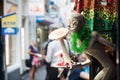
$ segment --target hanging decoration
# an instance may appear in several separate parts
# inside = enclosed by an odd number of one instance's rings
[[[83,4],[84,0],[74,0],[74,6],[73,10],[79,13],[81,13],[83,11],[83,7],[84,3]]]
[[[107,5],[102,5],[100,4],[100,0],[96,0],[98,1],[95,1],[95,5],[94,12],[95,16],[94,14],[94,30],[100,32],[98,33],[102,33],[100,34],[108,40],[112,42],[112,33],[113,35],[112,29],[116,26],[113,26],[115,22],[116,16],[116,9],[115,0],[105,0],[107,3]]]
[[[116,0],[74,0],[75,5],[74,7],[74,11],[75,11],[81,14],[82,11],[86,21],[86,25],[90,27],[91,30],[93,30],[97,31],[104,37],[108,40],[112,42],[112,35],[113,33],[111,32],[114,26],[113,26],[115,22],[116,16],[116,7],[115,3],[116,5]],[[103,4],[100,3],[104,2],[103,3]]]
[[[85,17],[86,23],[89,27],[90,25],[90,29],[93,30],[94,24],[94,4],[95,4],[94,0],[84,0],[84,4],[83,9],[84,7],[83,14]]]
[[[107,5],[107,0],[101,0],[101,5]]]

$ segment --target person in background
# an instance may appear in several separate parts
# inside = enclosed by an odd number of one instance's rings
[[[53,65],[62,61],[60,60],[59,56],[55,56],[55,54],[61,50],[62,50],[61,47],[60,43],[58,42],[60,41],[54,40],[48,44],[47,53],[46,57],[45,55],[44,58],[46,61],[46,62],[50,63],[50,73],[52,74],[49,74],[49,80],[63,80],[63,77],[58,77],[60,78],[57,77],[59,73],[59,68],[54,67]],[[69,80],[79,80],[80,78],[84,79],[89,80],[89,74],[86,73],[83,68],[74,68],[72,71],[71,76],[70,74]],[[68,40],[67,41],[66,36],[63,41],[64,41],[66,47],[69,54],[69,56],[71,51],[70,50],[70,46]],[[63,75],[65,76],[66,79],[66,74],[65,75],[63,71]],[[66,72],[67,72],[66,70],[65,74]]]
[[[74,68],[71,73],[69,77],[69,80],[89,80],[89,74],[85,72],[83,68]]]
[[[81,62],[84,62],[88,59],[85,53],[82,53],[79,58]],[[83,67],[84,71],[88,73],[89,75],[89,65],[87,65]]]
[[[56,54],[54,53],[56,53],[61,50],[61,47],[59,41],[55,40],[54,40],[48,44],[47,53],[46,57],[45,55],[44,58],[46,61],[46,62],[50,63],[50,69],[49,80],[59,80],[61,79],[57,77],[59,73],[59,72],[58,68],[52,66],[55,65],[53,64],[60,62],[61,61],[59,57],[54,55]],[[68,50],[69,46],[66,39],[64,39],[65,45],[67,49],[68,53],[69,52],[69,48]]]
[[[81,67],[77,67],[72,69],[71,72],[70,77],[69,75],[69,80],[89,80],[90,79],[89,76],[89,71],[88,66],[85,66]],[[87,58],[85,54],[83,53],[78,57],[78,61],[83,62],[87,60]]]
[[[30,45],[28,49],[28,54],[30,55],[30,59],[32,66],[30,68],[29,74],[29,78],[30,80],[34,80],[36,68],[36,65],[37,67],[40,63],[40,61],[37,55],[38,53],[36,41],[33,39],[32,39],[30,43]]]
[[[47,52],[47,49],[49,42],[53,41],[48,38],[48,40],[43,43],[42,48],[42,56],[46,56]],[[53,31],[58,28],[55,28],[57,27],[52,26],[49,27],[48,35]],[[45,61],[45,63],[46,63],[46,62]]]
[[[44,44],[42,46],[42,55],[43,57],[46,56],[47,55],[47,51],[48,45],[52,40],[51,41],[48,37],[48,40],[44,42]],[[44,62],[44,63],[46,66],[46,74],[47,72],[45,80],[49,80],[50,68],[50,63],[46,62],[47,61],[43,58]],[[49,29],[48,35],[49,34],[56,29],[58,29],[56,27],[52,26],[50,26]]]
[[[89,66],[87,65],[88,66],[74,68],[71,70],[71,74],[68,76],[68,80],[89,80],[90,79],[89,76]],[[80,62],[78,61],[83,62],[87,60],[87,56],[83,53],[80,55],[74,53],[74,51],[73,53],[71,49],[69,49],[72,54],[71,59],[76,62]],[[67,39],[69,41],[71,40],[68,38],[70,38],[68,34]],[[70,44],[69,42],[69,46],[71,46]],[[72,47],[68,47],[70,48]]]

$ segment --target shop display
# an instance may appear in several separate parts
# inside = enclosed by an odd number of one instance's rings
[[[114,64],[109,56],[109,53],[114,53],[115,49],[115,44],[112,43],[107,40],[101,36],[95,31],[93,31],[88,35],[86,35],[87,33],[81,30],[83,30],[85,28],[89,28],[91,27],[86,27],[85,24],[81,24],[85,26],[81,26],[80,28],[79,23],[83,23],[82,22],[80,19],[82,15],[78,13],[73,13],[70,18],[69,21],[70,24],[69,25],[68,29],[70,29],[71,33],[78,34],[79,34],[80,31],[81,32],[82,32],[82,33],[81,37],[80,35],[78,39],[80,40],[81,44],[73,45],[72,46],[72,47],[76,46],[77,47],[82,45],[86,45],[87,46],[82,48],[86,48],[82,50],[82,52],[80,50],[80,52],[73,49],[74,52],[79,54],[85,52],[84,53],[88,55],[89,55],[89,57],[91,56],[97,59],[103,67],[103,69],[95,76],[94,80],[111,80],[114,76],[115,78],[115,73],[116,73],[115,71],[116,69]],[[85,41],[88,43],[86,44],[82,44],[83,41],[84,43],[84,39],[87,39],[88,36],[88,41]],[[78,30],[78,26],[79,28],[79,32],[78,32],[75,32],[76,27]],[[75,40],[73,43],[73,40],[71,44],[76,44]],[[107,50],[105,50],[105,46],[107,46]],[[75,36],[71,36],[72,39]],[[90,40],[89,38],[90,35]],[[83,21],[83,18],[82,19]]]

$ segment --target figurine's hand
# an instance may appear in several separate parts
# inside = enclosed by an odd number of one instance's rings
[[[113,56],[115,51],[115,48],[111,48],[113,47],[106,49],[105,52]]]
[[[70,58],[75,62],[78,62],[78,55],[75,55]]]

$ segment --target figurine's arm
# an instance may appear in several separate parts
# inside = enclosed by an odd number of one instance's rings
[[[101,36],[99,36],[98,39],[98,41],[107,47],[109,48],[105,51],[108,52],[114,52],[115,50],[115,44],[112,43],[107,40]]]
[[[110,51],[115,51],[115,44],[112,43],[107,40],[101,36],[95,31],[94,30],[91,34],[91,39],[90,39],[88,47],[89,49],[92,48],[93,45],[95,41],[97,41],[108,47],[109,47]]]
[[[95,40],[96,42],[98,38],[98,33],[95,31],[94,30],[91,34],[91,38],[88,45],[88,49],[92,48],[94,44]]]

